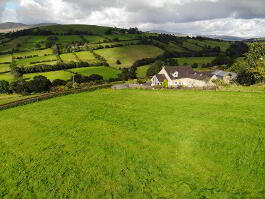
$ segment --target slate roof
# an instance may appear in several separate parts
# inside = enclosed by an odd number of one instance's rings
[[[212,74],[212,75],[216,75],[218,77],[223,78],[228,75],[230,74],[232,77],[232,78],[236,78],[237,76],[237,74],[232,72],[227,72],[220,70],[216,70],[218,71],[214,71]]]
[[[203,80],[207,78],[212,78],[210,77],[214,76],[209,73],[205,72],[201,72],[193,71],[192,67],[190,66],[173,66],[175,67],[166,66],[165,69],[172,81],[173,80],[185,78],[189,78],[199,80]],[[178,77],[173,77],[173,74],[176,72],[178,72]]]
[[[159,74],[155,75],[159,82],[164,82],[164,80],[167,80],[166,76],[163,74]]]

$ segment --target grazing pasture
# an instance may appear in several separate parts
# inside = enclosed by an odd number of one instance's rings
[[[53,62],[55,61],[56,63],[57,59],[55,55],[50,55],[48,56],[36,57],[23,59],[19,60],[16,61],[16,62],[19,66],[23,65],[26,66],[30,66],[38,64],[43,64],[45,61],[45,63],[49,62]]]
[[[80,36],[78,35],[72,35],[68,36],[57,36],[58,39],[60,39],[56,41],[56,43],[64,45],[66,44],[70,44],[76,42],[81,42],[82,40]]]
[[[134,46],[119,47],[115,48],[105,49],[94,51],[98,54],[104,57],[112,67],[121,68],[131,67],[135,61],[145,58],[153,58],[158,56],[162,54],[164,52],[161,49],[151,45],[132,45]],[[121,60],[121,64],[116,64],[117,60]]]
[[[12,57],[9,53],[8,55],[0,55],[0,63],[4,63],[11,62],[12,61]]]
[[[0,80],[5,80],[9,82],[12,82],[14,80],[14,76],[9,72],[9,73],[0,74]],[[0,66],[1,68],[1,64]]]
[[[65,54],[61,54],[60,56],[64,63],[68,63],[73,61],[74,62],[78,62],[78,61],[73,53],[69,53]]]
[[[95,62],[97,61],[93,54],[91,52],[87,51],[82,51],[84,52],[77,52],[76,54],[80,60],[84,61],[85,62],[92,63],[90,62]]]
[[[10,71],[9,64],[0,64],[0,72],[3,72]]]
[[[52,72],[36,73],[25,74],[24,77],[25,79],[29,80],[33,79],[33,77],[41,75],[46,77],[51,81],[56,80],[54,79],[69,80],[72,76],[73,75],[69,72],[63,71],[52,71]]]
[[[103,67],[94,67],[78,68],[69,70],[69,71],[86,76],[89,76],[93,74],[101,75],[104,79],[104,80],[108,80],[112,78],[117,78],[118,76],[121,72],[120,70],[108,67],[101,66]]]
[[[177,59],[179,64],[182,65],[186,63],[186,64],[191,65],[195,64],[196,63],[200,66],[204,65],[202,64],[207,64],[212,62],[215,58],[216,57],[184,57],[182,58],[175,58]]]
[[[3,111],[0,115],[0,159],[0,177],[1,181],[0,196],[6,198],[154,198],[265,198],[265,155],[264,151],[265,145],[265,95],[257,93],[201,91],[160,91],[128,90],[116,91],[109,89],[66,96]]]
[[[92,43],[99,43],[105,41],[103,40],[107,40],[102,36],[90,35],[88,36],[83,36],[87,42]]]
[[[13,54],[15,58],[20,57],[32,56],[37,55],[41,57],[42,56],[47,55],[51,55],[53,54],[53,50],[51,49],[47,49],[43,50],[40,50],[30,51],[15,53]]]
[[[148,68],[149,70],[150,65],[146,65],[144,66],[138,67],[136,73],[137,73],[137,77],[140,78],[145,78],[147,74]]]

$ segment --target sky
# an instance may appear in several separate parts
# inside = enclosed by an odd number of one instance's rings
[[[265,37],[265,0],[0,0],[0,22],[19,22],[28,24],[45,23],[78,24],[88,24],[108,26],[113,26],[122,28],[137,27],[142,30],[146,31],[151,30],[162,30],[170,32],[189,34],[216,35],[226,35],[244,37]]]

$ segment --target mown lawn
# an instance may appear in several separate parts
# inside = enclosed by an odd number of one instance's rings
[[[85,76],[89,76],[93,74],[101,75],[104,79],[104,80],[108,80],[112,78],[117,78],[118,76],[121,72],[120,70],[108,67],[107,67],[101,66],[103,67],[93,67],[79,68],[68,70]]]
[[[215,199],[224,198],[265,198],[265,192],[265,103],[265,95],[258,93],[202,91],[159,91],[129,90],[115,91],[109,89],[61,97],[33,104],[2,111],[0,115],[0,160],[0,198],[101,198],[188,198],[192,199],[207,198]]]
[[[118,68],[131,67],[135,61],[145,58],[149,58],[156,57],[162,54],[163,50],[151,45],[132,45],[134,46],[119,47],[115,48],[105,49],[94,51],[105,58],[111,66]],[[120,60],[122,64],[116,64],[117,60]]]

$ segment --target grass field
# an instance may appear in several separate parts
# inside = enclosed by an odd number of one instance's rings
[[[86,40],[87,41],[90,43],[97,43],[102,42],[107,39],[103,38],[105,37],[93,35],[88,35],[90,36],[84,36],[84,37]]]
[[[52,55],[53,53],[52,49],[47,49],[43,50],[39,50],[31,51],[16,53],[13,54],[15,58],[18,57],[32,56],[36,55],[40,56],[44,56],[45,54],[48,55]]]
[[[134,62],[141,59],[146,58],[156,57],[162,54],[163,52],[164,51],[154,46],[148,45],[136,45],[132,46],[121,47],[115,48],[105,49],[94,51],[104,57],[112,67],[120,68],[127,67],[131,67]],[[122,64],[119,65],[115,63],[117,62],[115,61],[120,60]]]
[[[81,37],[77,35],[72,35],[68,36],[57,36],[58,40],[59,39],[56,43],[65,45],[66,44],[70,44],[75,42],[82,41]]]
[[[3,72],[10,71],[9,64],[0,64],[0,72]]]
[[[57,98],[33,104],[2,111],[0,115],[0,159],[0,193],[3,198],[137,198],[186,198],[190,199],[209,198],[213,199],[226,198],[265,198],[265,155],[264,151],[265,145],[265,95],[256,93],[196,91],[160,91],[126,90],[119,91],[107,90],[101,90]]]
[[[77,52],[76,54],[80,60],[83,60],[81,61],[92,63],[90,62],[95,62],[97,61],[93,54],[91,52],[87,51],[82,51],[84,52]]]
[[[4,80],[10,82],[14,80],[14,76],[10,73],[3,73],[5,74],[0,74],[0,80]]]
[[[136,73],[137,73],[137,77],[140,78],[145,78],[147,74],[147,70],[149,69],[150,65],[146,65],[144,66],[138,67]]]
[[[22,45],[24,42],[25,41],[30,37],[28,36],[23,36],[16,38],[6,43],[1,46],[0,47],[0,53],[1,51],[3,52],[12,51],[14,49],[19,49],[19,46],[17,45]]]
[[[53,71],[53,72],[37,73],[26,74],[23,76],[24,78],[29,80],[36,76],[37,76],[41,75],[46,77],[51,81],[55,80],[56,79],[69,80],[72,76],[73,75],[69,72],[63,71]]]
[[[73,53],[69,53],[65,54],[61,54],[60,56],[64,63],[68,63],[72,61],[75,62],[77,62],[78,61]]]
[[[48,56],[36,57],[23,59],[19,60],[18,60],[15,62],[19,65],[29,66],[39,64],[44,64],[42,63],[35,63],[37,62],[41,62],[48,61],[44,63],[47,63],[51,61],[57,61],[57,59],[55,55],[50,55]]]
[[[200,66],[204,65],[202,64],[207,64],[212,62],[215,58],[216,57],[184,57],[182,58],[177,58],[179,64],[181,65],[185,64],[185,63],[189,65],[194,65],[192,64],[196,63]]]
[[[12,56],[10,55],[0,55],[0,63],[5,63],[13,61],[12,60]]]
[[[193,51],[202,51],[203,49],[203,48],[199,46],[194,44],[194,43],[188,41],[184,41],[186,42],[183,42],[183,47],[187,48]]]
[[[85,76],[89,76],[93,74],[97,74],[103,76],[104,80],[109,80],[111,78],[117,78],[121,71],[113,68],[107,67],[103,67],[104,66],[100,67],[93,67],[79,68],[68,70]]]
[[[29,95],[25,96],[17,94],[0,94],[0,105],[9,103],[14,102],[20,100],[26,99],[32,97],[38,96],[40,94],[33,95]]]

